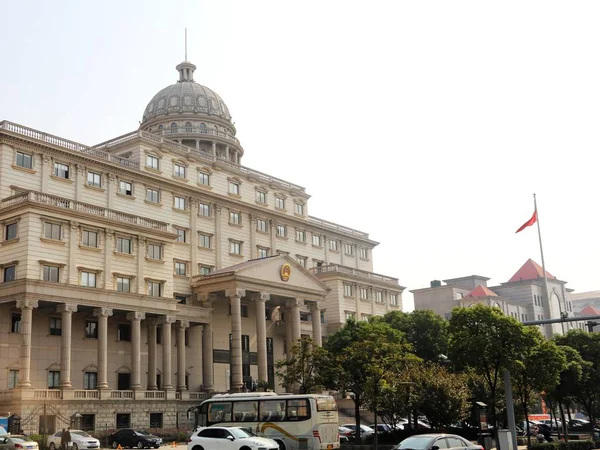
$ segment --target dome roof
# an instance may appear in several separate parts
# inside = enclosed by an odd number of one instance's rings
[[[215,116],[231,122],[231,116],[227,107],[219,95],[207,87],[197,83],[193,79],[193,73],[196,68],[196,66],[189,62],[183,62],[176,67],[180,74],[180,78],[178,82],[166,87],[158,92],[147,105],[143,115],[142,124],[158,117],[176,114],[185,114]]]

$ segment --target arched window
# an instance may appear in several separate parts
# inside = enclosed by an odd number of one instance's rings
[[[189,122],[188,121],[185,125],[185,129],[187,133],[191,133],[192,131],[192,124]]]
[[[200,123],[199,127],[202,132],[205,130],[206,130],[206,125],[204,123]]]
[[[162,134],[163,134],[163,125],[159,125],[158,128],[159,133]]]
[[[177,125],[176,123],[172,123],[171,126],[171,133],[177,133]]]

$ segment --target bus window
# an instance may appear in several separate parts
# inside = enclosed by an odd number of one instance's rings
[[[294,421],[306,420],[306,419],[310,418],[310,411],[308,401],[308,399],[290,399],[287,403],[287,420]]]
[[[209,424],[210,423],[227,422],[231,421],[231,402],[215,402],[209,404],[208,417]]]
[[[239,401],[233,403],[233,416],[235,422],[252,422],[257,420],[258,410],[258,401]]]
[[[281,421],[285,420],[285,416],[286,404],[285,400],[262,400],[260,403],[260,420],[273,422],[274,421]]]
[[[334,398],[332,397],[317,397],[316,400],[317,407],[317,411],[337,411],[337,405]]]

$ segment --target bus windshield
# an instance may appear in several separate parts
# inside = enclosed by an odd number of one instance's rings
[[[337,405],[333,397],[328,396],[326,397],[317,397],[316,399],[317,407],[317,411],[337,411]]]

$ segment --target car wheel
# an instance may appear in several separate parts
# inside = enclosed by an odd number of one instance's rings
[[[117,441],[115,441],[117,440],[113,441],[111,445],[113,449],[117,449],[119,445]]]
[[[79,446],[78,448],[77,444],[73,443],[73,447],[70,447],[74,450],[79,450]]]
[[[52,450],[56,450],[56,446],[55,446],[54,442],[51,442],[49,446],[49,449]]]
[[[285,444],[281,441],[279,440],[275,440],[275,441],[278,445],[279,446],[279,450],[286,450],[286,448]]]
[[[242,450],[251,450],[250,447],[246,446],[243,446],[239,449]]]
[[[205,449],[201,446],[197,445],[193,447],[192,450],[203,450]]]
[[[142,449],[146,446],[144,446],[144,442],[142,441],[138,441],[137,443],[137,447],[138,449]]]

